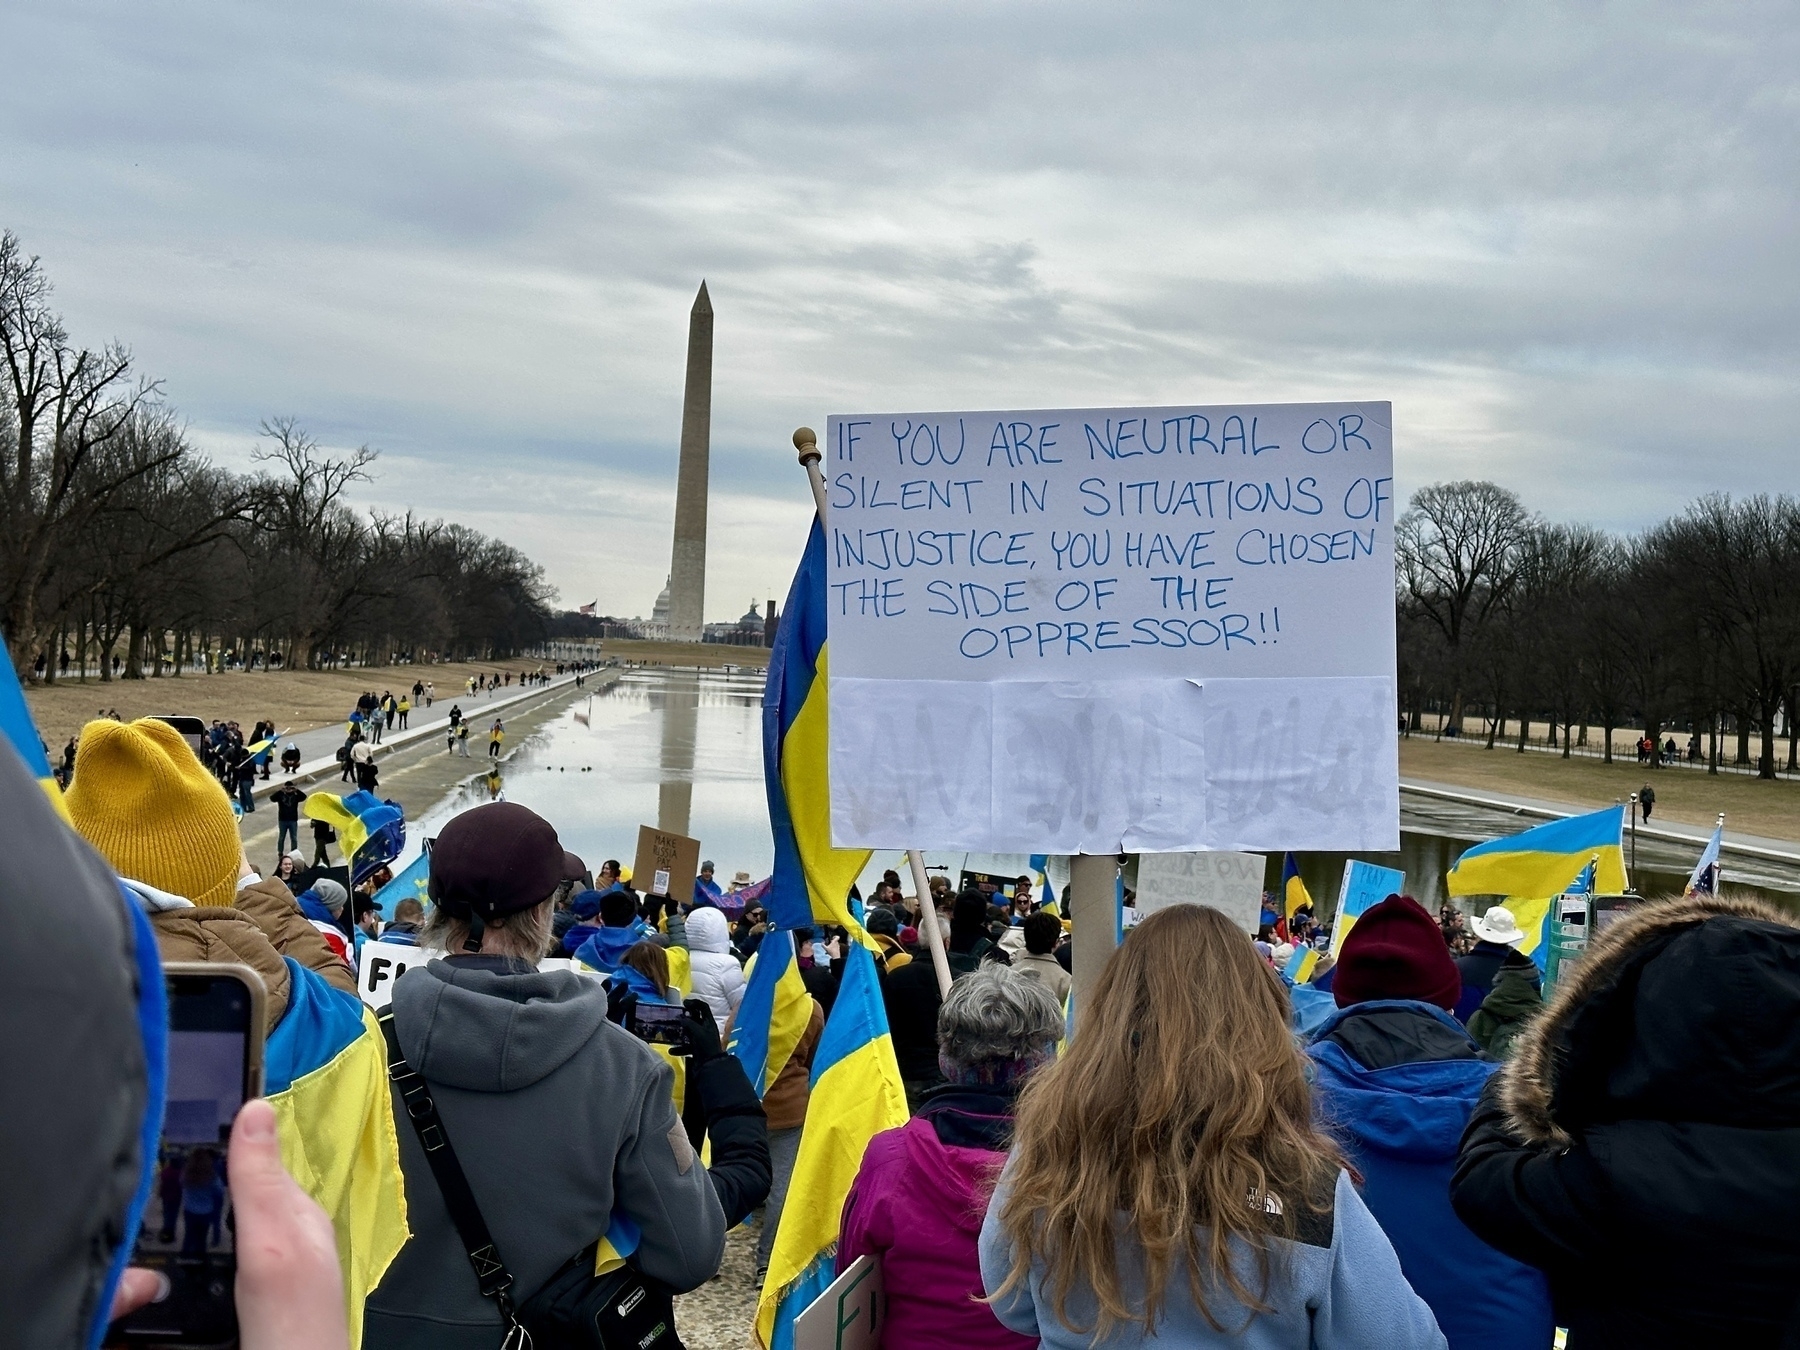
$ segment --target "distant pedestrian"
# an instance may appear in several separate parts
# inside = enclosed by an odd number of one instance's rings
[[[495,759],[499,758],[505,733],[503,723],[500,719],[495,719],[489,734],[489,740],[488,753],[490,758]]]
[[[240,751],[235,767],[238,798],[244,814],[254,812],[254,792],[257,773],[256,757],[245,748]]]
[[[398,701],[396,707],[399,727],[404,731],[407,727],[408,715],[411,709],[412,704],[408,697],[403,694]]]
[[[466,720],[457,723],[455,730],[458,750],[462,757],[469,757],[468,744],[469,726]]]
[[[424,695],[425,705],[428,709],[432,706],[435,695],[434,683],[430,681],[426,681]]]
[[[1643,818],[1646,823],[1650,820],[1656,799],[1656,791],[1650,784],[1646,783],[1639,792],[1639,802],[1643,809]]]
[[[317,867],[326,867],[330,865],[329,849],[328,845],[336,840],[335,830],[324,820],[313,820],[312,827],[315,845],[312,866]]]
[[[278,811],[278,828],[277,851],[278,857],[289,850],[298,848],[298,829],[299,809],[307,794],[293,782],[285,782],[270,796]]]

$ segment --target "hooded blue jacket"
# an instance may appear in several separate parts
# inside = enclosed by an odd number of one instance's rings
[[[649,926],[639,917],[627,928],[599,927],[574,949],[575,958],[591,968],[610,974],[618,969],[624,953],[638,942],[645,939],[651,931]],[[565,937],[565,948],[569,945],[568,936],[573,936],[577,929],[571,929],[570,935]]]
[[[1484,1085],[1500,1065],[1480,1057],[1480,1048],[1450,1013],[1423,1002],[1378,999],[1338,1010],[1318,1029],[1307,1052],[1316,1067],[1316,1106],[1321,1122],[1342,1142],[1364,1179],[1363,1198],[1394,1246],[1407,1280],[1432,1309],[1453,1350],[1547,1350],[1555,1334],[1547,1283],[1540,1272],[1499,1253],[1476,1237],[1453,1212],[1448,1193],[1459,1142]]]

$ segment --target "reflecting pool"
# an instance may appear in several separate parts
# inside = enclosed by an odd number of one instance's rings
[[[762,670],[704,671],[649,667],[629,669],[615,683],[572,704],[525,739],[496,776],[479,776],[456,790],[408,832],[414,840],[433,834],[452,813],[499,795],[530,807],[552,821],[564,843],[594,870],[609,856],[631,864],[639,825],[649,824],[696,837],[724,883],[739,869],[759,880],[772,869],[772,846],[762,774],[761,707],[764,676]],[[1301,854],[1301,872],[1316,900],[1335,897],[1347,855],[1404,870],[1410,891],[1430,907],[1443,897],[1443,874],[1460,852],[1474,842],[1527,828],[1541,818],[1403,793],[1401,851],[1387,854]],[[1698,849],[1639,838],[1636,878],[1645,895],[1681,889]],[[1743,862],[1728,854],[1727,880],[1792,904],[1800,890],[1800,869],[1778,863]],[[1027,869],[1026,856],[927,851],[927,863],[955,875],[963,869],[1015,876]],[[879,852],[864,875],[864,893],[886,867],[907,875],[901,853]],[[1053,858],[1050,874],[1055,885],[1066,879],[1066,860]],[[1280,854],[1271,857],[1269,886],[1278,881]]]

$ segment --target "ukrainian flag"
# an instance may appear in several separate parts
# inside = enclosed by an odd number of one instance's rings
[[[1284,852],[1282,875],[1282,892],[1285,918],[1290,921],[1302,906],[1312,908],[1312,900],[1300,875],[1294,853]]]
[[[5,669],[0,675],[0,731],[19,754],[29,772],[39,781],[59,815],[68,823],[69,817],[60,788],[55,779],[42,741],[35,726],[4,641],[0,639],[0,665]]]
[[[769,663],[763,709],[764,767],[775,856],[767,907],[772,928],[810,928],[817,922],[840,924],[866,944],[870,941],[848,909],[848,892],[870,858],[871,851],[831,847],[827,693],[826,566],[825,536],[816,516],[785,605]]]
[[[750,962],[745,994],[733,1019],[729,1050],[739,1058],[758,1097],[762,1097],[786,1064],[805,1031],[811,1016],[811,999],[800,976],[792,934],[786,930],[770,929]]]
[[[351,863],[352,884],[357,884],[399,855],[405,840],[404,815],[400,807],[361,790],[341,797],[321,792],[311,793],[302,804],[302,812],[311,819],[324,821],[336,831],[342,855]]]
[[[283,1162],[292,1177],[331,1217],[342,1274],[353,1350],[360,1344],[364,1303],[410,1235],[388,1084],[385,1043],[372,1013],[358,1000],[288,957],[291,993],[288,1009],[267,1040],[265,1051],[265,1094],[276,1112]]]
[[[756,1337],[767,1350],[793,1350],[795,1318],[832,1282],[842,1207],[872,1136],[905,1124],[908,1113],[881,996],[873,955],[859,944],[850,949],[842,984],[815,1054],[807,1115],[756,1318]]]
[[[376,892],[374,898],[387,916],[393,915],[393,906],[406,899],[415,899],[429,908],[429,854],[423,851],[411,863]]]
[[[1479,894],[1542,899],[1565,894],[1590,862],[1596,863],[1594,886],[1604,892],[1623,892],[1627,883],[1622,846],[1624,806],[1617,805],[1589,814],[1552,821],[1517,834],[1479,844],[1464,852],[1446,875],[1447,892],[1453,896]]]
[[[1298,985],[1310,982],[1319,960],[1319,951],[1309,944],[1305,949],[1297,949],[1290,959],[1289,967],[1287,972],[1293,984]]]
[[[1029,855],[1029,865],[1036,874],[1036,884],[1039,889],[1041,897],[1038,908],[1061,918],[1056,893],[1047,876],[1048,855]]]

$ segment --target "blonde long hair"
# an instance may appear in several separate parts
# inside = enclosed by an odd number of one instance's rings
[[[1046,1267],[1045,1289],[1057,1318],[1073,1331],[1067,1300],[1085,1285],[1098,1306],[1097,1338],[1133,1321],[1152,1333],[1167,1302],[1169,1281],[1179,1268],[1194,1304],[1215,1330],[1226,1329],[1212,1305],[1221,1291],[1253,1315],[1266,1311],[1273,1238],[1294,1236],[1303,1210],[1326,1211],[1343,1159],[1337,1145],[1314,1126],[1300,1052],[1288,1028],[1288,1000],[1275,975],[1222,913],[1186,904],[1150,914],[1108,960],[1066,1055],[1031,1079],[1019,1099],[1006,1195],[998,1217],[1011,1243],[1012,1265],[997,1297],[1021,1286],[1037,1261]],[[1143,1254],[1143,1306],[1129,1308],[1122,1289],[1118,1248],[1121,1238],[1137,1243]],[[1231,1261],[1233,1237],[1255,1252],[1259,1288],[1251,1289]]]

